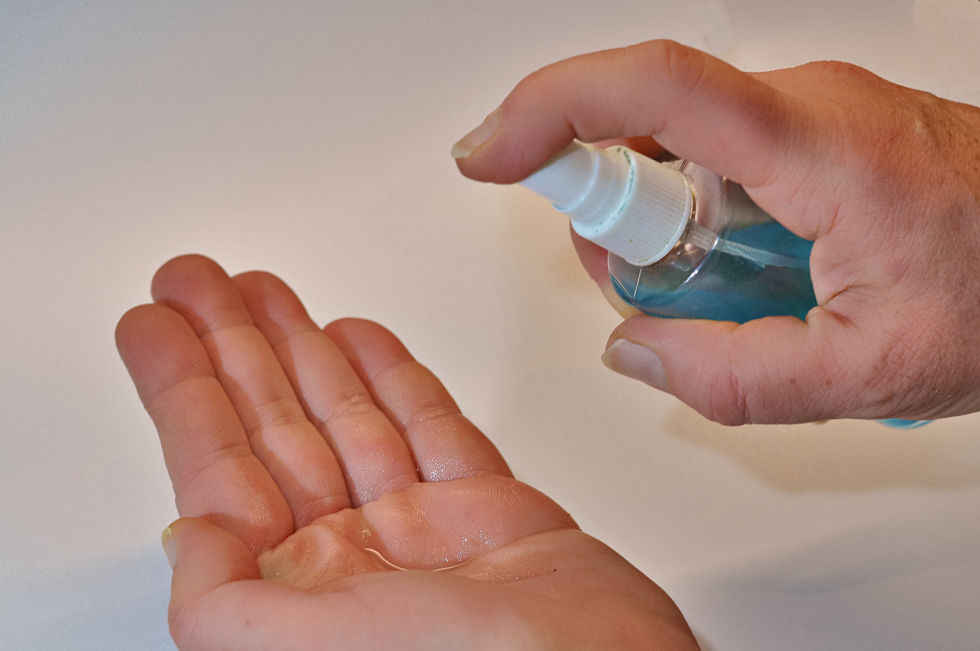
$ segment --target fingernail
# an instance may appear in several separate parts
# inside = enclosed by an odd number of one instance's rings
[[[161,543],[171,569],[175,568],[177,552],[176,543],[173,534],[172,528],[168,526],[161,534]]]
[[[667,391],[667,381],[662,361],[656,353],[649,348],[625,339],[618,339],[608,346],[602,357],[603,363],[612,370],[626,376],[643,382],[660,390]]]
[[[468,157],[482,145],[489,140],[499,125],[501,120],[501,110],[498,108],[487,116],[481,124],[466,135],[452,146],[451,152],[453,159],[460,159]]]

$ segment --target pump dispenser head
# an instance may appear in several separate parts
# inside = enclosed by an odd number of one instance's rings
[[[604,149],[575,141],[543,167],[522,181],[522,185],[551,200],[556,209],[569,215],[573,228],[578,234],[637,266],[645,266],[663,258],[679,241],[693,213],[694,195],[686,176],[671,168],[623,147]]]

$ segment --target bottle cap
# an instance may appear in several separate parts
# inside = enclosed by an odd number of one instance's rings
[[[637,266],[645,266],[663,258],[678,242],[691,218],[694,206],[694,195],[687,177],[680,172],[624,147],[605,149],[575,141],[540,169],[520,183],[551,201],[556,209],[569,215],[573,228],[578,234]]]

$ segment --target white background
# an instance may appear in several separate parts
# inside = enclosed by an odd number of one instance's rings
[[[126,308],[148,299],[149,280],[160,263],[177,254],[200,251],[234,272],[264,267],[291,282],[320,322],[349,314],[377,319],[390,327],[443,378],[467,412],[499,446],[518,475],[559,500],[587,531],[609,543],[674,595],[706,649],[973,649],[980,638],[980,415],[951,419],[908,433],[854,421],[787,427],[726,428],[707,422],[681,404],[607,371],[598,360],[616,318],[580,269],[569,245],[565,220],[523,190],[479,185],[457,175],[449,145],[484,118],[523,75],[560,57],[665,36],[707,49],[746,69],[775,68],[825,58],[849,59],[901,83],[980,105],[980,4],[975,0],[688,1],[450,0],[264,2],[4,1],[0,6],[0,592],[0,649],[173,649],[164,624],[170,572],[159,546],[159,531],[177,516],[156,438],[113,347],[113,325]]]

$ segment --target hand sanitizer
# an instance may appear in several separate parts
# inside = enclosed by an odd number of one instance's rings
[[[552,201],[557,210],[569,215],[575,232],[609,250],[609,270],[615,289],[624,300],[645,313],[663,317],[700,318],[741,322],[772,315],[790,315],[801,319],[817,304],[809,272],[809,257],[812,243],[791,233],[750,200],[742,188],[700,166],[684,161],[662,164],[623,147],[604,149],[576,142],[521,183]]]
[[[767,316],[784,315],[804,319],[808,311],[817,305],[808,266],[812,242],[794,235],[754,203],[739,185],[687,160],[662,164],[623,147],[604,149],[575,141],[548,163],[521,183],[551,201],[556,209],[569,215],[573,228],[579,235],[609,250],[608,265],[613,286],[624,300],[646,314],[662,317],[698,318],[742,322]],[[891,419],[880,421],[893,427],[910,428],[930,422]]]

